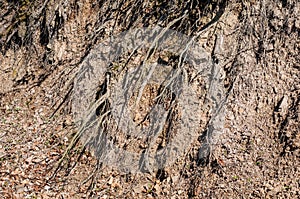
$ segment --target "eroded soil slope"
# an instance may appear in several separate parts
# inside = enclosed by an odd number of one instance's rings
[[[53,1],[0,1],[0,65],[0,197],[6,198],[139,198],[300,198],[300,56],[300,5],[298,1],[208,1],[204,2],[192,1],[183,2],[177,1],[166,3],[155,1],[146,2],[142,1]],[[78,129],[74,122],[72,110],[72,95],[75,76],[87,55],[100,43],[111,36],[133,28],[157,26],[172,29],[192,37],[197,35],[195,41],[205,49],[222,68],[224,72],[224,89],[228,97],[225,106],[225,122],[222,134],[214,138],[213,151],[206,160],[200,161],[197,155],[205,134],[205,126],[210,117],[209,112],[199,113],[204,115],[198,140],[193,143],[184,157],[180,157],[174,165],[151,173],[127,174],[99,163],[89,148],[85,148],[79,141],[65,157],[61,165],[57,168],[57,163],[67,149]],[[219,54],[214,54],[215,35],[223,35],[223,46]],[[165,56],[164,60],[173,66],[177,58]],[[145,98],[157,92],[147,88]],[[175,24],[169,26],[175,19],[179,19]],[[122,62],[130,55],[124,55]],[[118,68],[115,62],[111,68]]]

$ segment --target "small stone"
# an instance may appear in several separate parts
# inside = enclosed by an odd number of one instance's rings
[[[113,177],[110,177],[109,181],[108,182],[108,183],[110,186],[113,182]]]
[[[17,194],[25,192],[25,188],[26,189],[24,185],[18,185],[14,188],[16,188],[16,193],[19,193]]]
[[[107,199],[108,197],[108,195],[103,195],[102,197],[103,199]]]
[[[176,175],[172,177],[172,182],[174,183],[178,182],[179,178],[179,177],[180,176]]]
[[[49,191],[51,187],[47,185],[43,188],[47,191]]]

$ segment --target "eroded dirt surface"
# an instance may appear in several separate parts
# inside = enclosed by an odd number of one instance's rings
[[[213,39],[215,34],[222,34],[224,38],[223,50],[218,58],[225,73],[225,87],[228,92],[224,133],[218,138],[208,164],[197,164],[197,154],[201,139],[194,143],[187,154],[179,159],[173,166],[151,173],[126,174],[107,166],[101,166],[88,149],[84,150],[80,142],[72,149],[60,168],[56,171],[58,161],[63,155],[77,130],[72,116],[70,96],[75,75],[82,61],[92,48],[112,34],[116,34],[131,27],[153,26],[159,22],[158,18],[168,9],[171,14],[159,25],[166,27],[168,22],[180,14],[174,7],[157,2],[151,3],[126,2],[120,5],[106,1],[96,3],[83,1],[48,1],[38,4],[27,1],[16,3],[0,1],[1,8],[0,37],[1,46],[0,63],[0,198],[82,198],[87,197],[100,198],[300,198],[300,62],[299,58],[300,44],[300,4],[296,1],[254,1],[244,2],[236,1],[227,4],[224,12],[218,22],[207,29],[197,41],[210,53],[214,44]],[[217,15],[218,6],[217,0],[205,5],[189,5],[191,9],[189,24],[198,21],[193,19],[197,14],[195,7],[200,6],[202,19],[197,22],[200,28]],[[188,28],[184,29],[187,22],[173,26],[187,34]],[[137,17],[136,12],[145,17]]]

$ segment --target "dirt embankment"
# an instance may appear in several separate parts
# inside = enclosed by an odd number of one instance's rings
[[[0,1],[0,8],[0,98],[0,196],[4,198],[80,198],[84,197],[115,198],[284,198],[298,198],[300,194],[300,79],[300,3],[296,1],[210,1],[200,2],[196,1],[165,3],[158,1],[125,1],[121,2],[107,1],[50,1],[41,2],[21,1]],[[67,155],[57,171],[57,163],[67,149],[77,131],[72,115],[72,100],[75,76],[84,60],[95,48],[109,37],[134,28],[157,26],[174,30],[191,37],[199,34],[195,41],[212,56],[212,60],[218,63],[224,73],[223,86],[227,99],[225,105],[225,121],[222,135],[215,138],[209,158],[199,162],[197,153],[204,141],[205,130],[212,115],[207,108],[198,113],[202,118],[199,128],[199,139],[192,143],[184,156],[178,159],[173,166],[160,169],[152,173],[127,174],[100,163],[81,143],[77,143]],[[133,68],[142,62],[148,51],[139,51],[133,55],[125,54],[109,66],[112,83],[116,83],[119,77],[128,69]],[[143,121],[142,125],[150,125],[140,118],[146,114],[142,112],[153,105],[154,95],[158,94],[159,86],[146,88],[142,98],[137,121]],[[150,61],[158,60],[175,68],[180,59],[170,54],[153,54]],[[223,35],[223,49],[214,55],[215,43],[215,36]],[[210,92],[205,86],[199,87],[199,98],[205,103],[205,95]],[[122,71],[118,69],[131,55],[132,59]],[[192,83],[194,71],[187,69],[187,76]],[[146,144],[140,141],[127,148]],[[202,85],[204,80],[195,78],[199,82],[192,85]],[[179,117],[181,108],[174,116]],[[114,85],[107,83],[108,88]],[[165,102],[171,100],[167,96]]]

